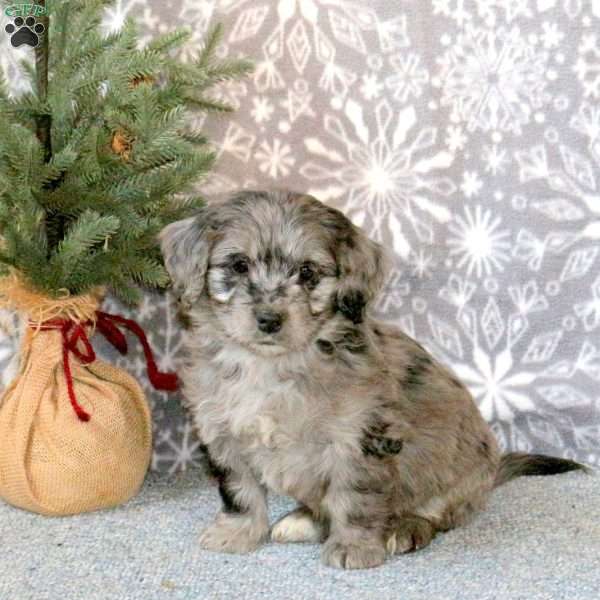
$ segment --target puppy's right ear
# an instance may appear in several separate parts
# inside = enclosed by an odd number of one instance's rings
[[[212,240],[211,229],[208,224],[207,210],[203,209],[200,213],[193,217],[172,223],[165,227],[159,235],[159,239],[166,267],[172,282],[172,288],[185,310],[190,308],[199,298],[203,291]]]

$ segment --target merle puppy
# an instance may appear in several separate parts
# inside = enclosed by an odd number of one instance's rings
[[[187,362],[182,373],[186,401],[219,480],[223,509],[201,536],[201,544],[209,550],[240,553],[252,551],[269,538],[279,542],[323,542],[322,561],[329,566],[360,569],[380,565],[388,555],[425,547],[437,533],[458,526],[483,507],[493,487],[522,474],[549,474],[580,468],[579,463],[536,455],[508,454],[501,456],[494,438],[465,387],[449,371],[434,360],[422,346],[394,326],[375,321],[365,313],[381,286],[385,273],[382,251],[342,214],[307,195],[285,192],[242,192],[219,204],[208,206],[195,217],[169,225],[161,235],[162,248],[175,292],[192,325],[187,340]],[[266,489],[294,497],[299,507],[269,529]]]

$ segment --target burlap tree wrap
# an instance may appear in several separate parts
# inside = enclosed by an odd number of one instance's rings
[[[67,349],[73,391],[79,406],[90,418],[85,422],[75,411],[70,398],[65,370],[65,337],[59,323],[85,324],[85,331],[90,337],[93,332],[100,292],[78,297],[66,296],[58,300],[43,297],[24,286],[15,275],[0,282],[0,293],[5,304],[14,307],[28,315],[30,323],[22,342],[19,372],[0,400],[0,497],[18,507],[48,515],[66,515],[114,506],[127,500],[137,493],[143,481],[151,456],[151,415],[143,392],[136,380],[121,369],[98,359],[86,365]]]

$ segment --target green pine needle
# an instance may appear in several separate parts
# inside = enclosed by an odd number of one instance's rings
[[[207,34],[203,49],[199,54],[196,61],[197,66],[203,67],[211,62],[215,54],[217,48],[223,36],[223,28],[222,24],[216,24]]]

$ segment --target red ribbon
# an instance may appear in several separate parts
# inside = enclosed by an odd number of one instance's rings
[[[148,378],[155,389],[167,391],[175,391],[179,385],[177,374],[159,371],[150,346],[142,327],[133,320],[103,312],[97,311],[96,327],[113,346],[123,355],[127,354],[128,348],[125,336],[118,326],[122,326],[137,336],[142,346],[146,360]],[[93,325],[92,321],[80,323],[65,319],[53,319],[42,324],[40,330],[47,330],[56,329],[61,331],[63,342],[63,363],[69,398],[73,409],[81,421],[90,421],[90,415],[78,404],[73,385],[73,380],[70,362],[70,353],[74,354],[84,366],[96,360],[96,355],[84,327]]]

